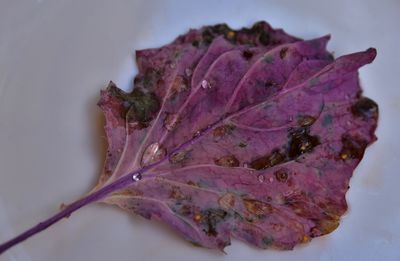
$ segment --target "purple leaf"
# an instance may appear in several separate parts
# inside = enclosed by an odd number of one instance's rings
[[[194,47],[184,41],[177,41],[156,51],[140,51],[140,77],[145,78],[154,71],[159,72],[158,79],[142,90],[146,93],[154,93],[154,103],[160,104],[158,113],[153,115],[151,122],[129,121],[129,113],[137,114],[121,105],[128,101],[132,94],[122,94],[112,83],[103,94],[100,104],[106,115],[109,145],[118,144],[115,148],[110,145],[110,155],[106,162],[106,170],[101,180],[114,180],[120,176],[150,164],[157,164],[143,174],[143,180],[105,197],[103,201],[148,218],[160,219],[173,227],[192,243],[206,247],[222,249],[230,243],[230,238],[235,237],[262,248],[273,246],[282,249],[291,249],[297,244],[331,232],[338,226],[340,217],[347,209],[345,195],[352,172],[362,158],[366,146],[375,140],[374,132],[377,120],[377,105],[371,100],[361,97],[357,69],[373,60],[376,54],[374,49],[333,59],[325,49],[329,36],[304,42],[287,36],[279,44],[263,45],[256,41],[251,44],[232,42],[221,36],[211,39],[207,48],[200,44]],[[165,61],[171,48],[178,51],[169,63]],[[191,31],[188,35],[177,38],[186,40],[197,31]],[[273,29],[267,34],[274,35]],[[174,64],[170,69],[167,64]]]
[[[336,59],[325,49],[329,36],[306,41],[288,35],[283,31],[274,29],[264,22],[259,22],[249,29],[233,30],[224,24],[203,27],[180,36],[170,44],[159,48],[136,51],[139,72],[135,79],[133,92],[127,93],[119,89],[112,83],[102,92],[99,104],[106,118],[105,130],[108,142],[108,151],[102,175],[91,193],[66,207],[56,215],[0,246],[0,253],[51,225],[87,204],[98,201],[117,205],[127,211],[148,218],[161,220],[174,228],[186,239],[196,245],[223,250],[234,237],[261,248],[291,249],[296,245],[333,231],[339,224],[340,218],[347,209],[345,196],[352,173],[362,158],[366,147],[377,139],[374,134],[377,125],[378,107],[374,101],[361,95],[357,69],[373,61],[377,51],[372,48],[365,51],[342,56]]]

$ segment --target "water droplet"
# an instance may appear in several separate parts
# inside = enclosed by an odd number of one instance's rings
[[[351,121],[347,121],[346,124],[350,126],[352,124]]]
[[[270,176],[269,181],[271,184],[274,180],[274,178],[272,177],[271,178]]]
[[[165,117],[164,124],[165,128],[169,131],[173,131],[171,130],[175,129],[179,122],[179,117],[175,114],[169,114]]]
[[[139,173],[137,173],[133,175],[132,178],[134,181],[138,181],[142,179],[142,175]]]
[[[265,179],[266,178],[262,175],[258,175],[258,181],[261,183],[263,183]]]
[[[211,85],[207,80],[203,80],[201,83],[202,88],[205,89],[211,89]]]
[[[289,122],[292,122],[293,120],[293,116],[289,116]]]
[[[157,142],[148,146],[144,152],[142,158],[142,165],[144,166],[150,164],[151,164],[160,160],[166,155],[166,150],[160,146],[161,145]]]
[[[190,68],[186,68],[185,70],[185,74],[188,78],[189,77],[191,76],[193,72]]]
[[[350,95],[346,94],[345,97],[346,100],[349,100],[350,99]]]
[[[173,63],[172,63],[169,65],[171,69],[174,69],[175,68],[175,64]]]
[[[197,137],[200,136],[201,132],[200,131],[196,131],[193,136],[193,137]]]
[[[246,161],[244,164],[243,162],[243,167],[246,168],[248,168],[249,165]]]

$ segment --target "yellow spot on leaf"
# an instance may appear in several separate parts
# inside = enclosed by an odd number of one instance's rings
[[[201,214],[198,213],[194,215],[193,220],[198,223],[202,220],[202,218]]]

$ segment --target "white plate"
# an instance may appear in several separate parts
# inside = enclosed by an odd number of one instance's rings
[[[236,28],[249,25],[258,20],[266,20],[276,27],[282,27],[289,33],[305,38],[311,38],[331,33],[332,39],[328,47],[338,55],[366,49],[371,46],[378,48],[378,57],[374,63],[361,69],[361,79],[366,95],[377,101],[380,107],[380,119],[377,134],[379,140],[367,150],[366,156],[355,172],[347,198],[350,207],[339,228],[333,233],[287,252],[256,249],[236,240],[227,249],[227,255],[204,249],[192,247],[164,225],[128,215],[116,208],[95,204],[82,209],[54,226],[2,255],[1,260],[192,260],[400,260],[400,247],[399,146],[400,85],[398,79],[400,75],[400,35],[398,29],[400,22],[400,1],[394,1],[226,1],[60,1],[33,0],[18,1],[4,0],[0,4],[0,242],[8,239],[57,211],[62,202],[68,203],[86,193],[95,183],[105,155],[105,144],[100,110],[96,107],[99,91],[111,79],[127,90],[134,74],[133,50],[166,44],[189,28],[220,22],[226,22]]]

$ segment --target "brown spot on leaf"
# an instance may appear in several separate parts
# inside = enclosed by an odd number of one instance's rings
[[[124,189],[120,191],[119,190],[116,194],[115,192],[116,195],[131,196],[142,196],[143,194],[143,192],[135,189]]]
[[[280,58],[283,59],[286,57],[288,49],[289,48],[285,47],[281,49],[279,53]]]
[[[301,239],[302,244],[303,243],[306,243],[312,240],[311,239],[308,235],[303,235]]]
[[[226,34],[226,38],[229,40],[234,40],[236,36],[236,33],[234,31],[230,31]]]
[[[170,199],[179,200],[177,201],[184,200],[189,200],[190,198],[190,196],[186,195],[182,192],[178,186],[172,186],[169,196]]]
[[[191,181],[188,181],[185,183],[191,186],[196,186],[196,185],[193,181],[189,180]]]
[[[240,142],[238,146],[242,148],[248,147],[247,146],[247,144],[243,142]]]
[[[278,85],[277,83],[272,80],[268,80],[266,81],[264,86],[267,88],[277,87]]]
[[[218,199],[218,202],[220,206],[224,209],[228,210],[232,208],[234,206],[235,202],[235,198],[234,194],[230,193],[226,193]]]
[[[346,134],[342,136],[342,148],[340,152],[340,158],[344,160],[349,159],[361,159],[368,144],[369,143],[365,140],[358,137],[353,137]]]
[[[184,216],[188,216],[192,214],[192,207],[188,205],[184,205],[180,208],[179,213]]]
[[[173,164],[183,163],[190,159],[190,152],[185,150],[174,153],[169,159],[169,161]]]
[[[185,77],[178,75],[177,75],[174,80],[172,84],[171,91],[171,96],[173,96],[182,92],[188,90],[189,87],[187,81]]]
[[[233,155],[227,155],[215,160],[214,159],[215,164],[220,166],[229,167],[238,167],[240,163],[238,159]]]
[[[227,135],[231,134],[232,132],[236,127],[233,125],[221,125],[213,130],[213,137],[217,140],[218,140],[222,138]]]
[[[333,231],[339,226],[339,219],[332,219],[326,218],[328,219],[322,219],[314,221],[316,225],[316,226],[311,229],[311,237],[316,237],[331,233]]]
[[[253,55],[253,53],[249,50],[244,50],[242,53],[243,57],[247,60],[251,59]]]
[[[257,170],[265,169],[276,165],[285,161],[285,155],[279,152],[281,151],[277,150],[273,150],[271,154],[258,158],[254,160],[250,163],[250,167]]]
[[[219,209],[212,209],[212,208],[206,210],[202,212],[202,221],[201,223],[206,227],[202,230],[209,236],[211,236],[215,237],[218,235],[217,226],[220,222],[224,221],[228,216],[228,214],[225,210]]]
[[[288,155],[290,159],[293,159],[305,153],[312,152],[313,148],[320,144],[319,137],[317,136],[313,136],[309,134],[309,128],[307,127],[304,127],[293,130],[289,130],[289,138]]]
[[[262,217],[273,212],[273,208],[270,204],[260,201],[253,199],[243,199],[243,201],[244,205],[248,212],[257,216],[258,217]]]
[[[275,178],[276,176],[277,181],[282,182],[286,182],[288,178],[288,174],[286,169],[282,168],[274,172]]]
[[[316,120],[315,118],[309,115],[301,115],[303,116],[299,116],[297,121],[300,126],[303,127],[309,126],[313,124]]]
[[[356,103],[352,105],[351,110],[352,113],[357,117],[361,117],[364,119],[377,119],[378,117],[378,105],[372,100],[366,97],[361,97]]]

